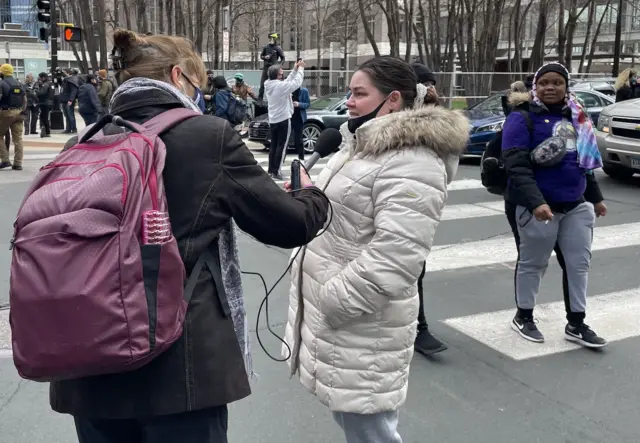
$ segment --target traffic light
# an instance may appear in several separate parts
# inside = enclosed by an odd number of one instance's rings
[[[63,36],[65,41],[70,42],[81,42],[82,40],[82,29],[78,27],[65,27],[64,29]]]
[[[47,24],[51,22],[51,0],[38,0],[37,3],[38,12],[37,17],[38,21]],[[39,30],[39,34],[40,40],[47,42],[50,34],[50,30],[45,27],[41,27]]]
[[[38,0],[37,5],[38,10],[39,8],[38,17],[38,21],[44,23],[51,23],[51,0]]]
[[[46,28],[43,27],[39,29],[39,39],[42,41],[48,41],[50,34],[50,30]]]

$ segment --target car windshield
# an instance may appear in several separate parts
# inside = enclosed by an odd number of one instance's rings
[[[482,111],[495,113],[496,112],[503,112],[501,94],[497,94],[489,97],[469,109],[476,111]]]
[[[344,100],[345,96],[337,96],[327,96],[321,97],[315,100],[312,100],[310,104],[309,109],[316,110],[329,110],[335,108],[338,104]]]

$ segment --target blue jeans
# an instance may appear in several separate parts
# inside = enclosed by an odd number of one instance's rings
[[[83,119],[85,123],[85,126],[89,126],[89,125],[97,122],[98,118],[98,114],[96,113],[80,113],[80,114]]]
[[[90,419],[78,417],[74,417],[79,443],[227,443],[228,415],[227,405],[172,415],[154,417],[142,419]]]
[[[66,131],[77,131],[75,115],[75,112],[73,104],[69,107],[68,103],[63,103],[63,111],[66,121]]]
[[[402,443],[402,439],[397,430],[399,418],[399,411],[387,411],[374,414],[363,414],[340,412],[333,412],[334,419],[340,426],[344,432],[347,443]]]

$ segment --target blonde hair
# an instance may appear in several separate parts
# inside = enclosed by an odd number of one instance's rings
[[[113,39],[116,52],[114,56],[114,68],[116,60],[121,63],[121,69],[116,70],[115,76],[119,84],[131,78],[142,77],[166,82],[170,82],[171,71],[174,66],[180,66],[189,80],[193,81],[198,86],[205,84],[207,79],[205,67],[200,55],[196,52],[193,44],[190,40],[180,37],[165,35],[141,35],[129,30],[117,29],[114,33]]]
[[[626,86],[626,87],[630,87],[630,77],[637,74],[636,70],[634,69],[628,68],[623,71],[619,75],[616,81],[615,86],[616,90],[617,90]]]

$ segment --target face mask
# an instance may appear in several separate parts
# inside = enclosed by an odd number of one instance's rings
[[[347,123],[348,125],[348,129],[351,133],[355,134],[356,130],[364,124],[369,121],[375,118],[388,99],[389,97],[388,95],[378,107],[368,114],[361,116],[349,119]]]
[[[202,112],[206,111],[206,106],[204,98],[204,96],[199,88],[195,87],[195,93],[194,97],[192,97],[193,102],[199,107]]]

